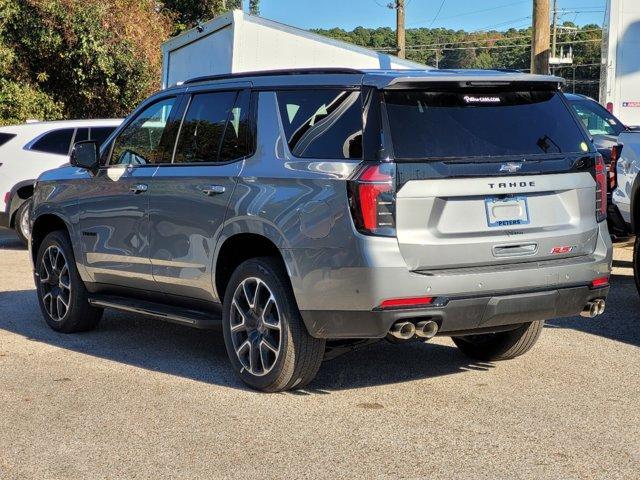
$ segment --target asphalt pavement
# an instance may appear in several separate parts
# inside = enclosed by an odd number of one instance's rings
[[[463,356],[448,338],[396,346],[383,341],[325,363],[307,390],[278,394],[262,394],[246,389],[231,372],[220,333],[194,330],[135,315],[107,312],[97,331],[72,335],[56,334],[46,326],[38,309],[27,252],[9,231],[0,233],[0,479],[133,478],[139,479],[182,478],[307,478],[632,479],[640,478],[640,298],[633,283],[630,245],[616,247],[612,289],[605,314],[595,319],[571,318],[549,321],[540,341],[527,355],[505,363],[473,362]]]

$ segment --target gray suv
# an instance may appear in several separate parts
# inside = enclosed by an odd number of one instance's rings
[[[545,319],[578,314],[601,315],[608,290],[612,253],[606,222],[606,182],[603,161],[560,91],[561,78],[496,71],[364,71],[331,69],[248,73],[194,79],[148,98],[99,149],[93,142],[77,143],[69,166],[47,172],[39,178],[34,196],[31,249],[39,302],[46,321],[56,331],[74,333],[96,327],[104,308],[140,313],[199,328],[221,327],[233,369],[251,387],[270,392],[303,387],[314,378],[323,360],[341,350],[384,337],[396,343],[449,335],[463,353],[481,360],[504,360],[526,353],[538,339]]]

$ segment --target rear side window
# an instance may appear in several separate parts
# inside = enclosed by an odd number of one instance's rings
[[[0,146],[4,145],[16,136],[15,134],[5,133],[0,132]]]
[[[10,140],[16,137],[15,133],[4,133],[0,132],[0,147],[6,143]]]
[[[240,158],[247,154],[247,125],[248,93],[229,92],[215,92],[195,94],[192,98],[184,119],[177,144],[174,163],[206,163],[225,162]]]
[[[384,92],[395,157],[399,159],[417,159],[536,155],[574,153],[586,153],[589,149],[586,138],[567,106],[556,91],[464,91],[431,91],[408,90]]]
[[[362,133],[363,125],[360,92],[334,89],[279,91],[277,95],[282,122],[289,147],[293,155],[300,158],[339,159],[362,159]]]
[[[92,127],[90,131],[90,139],[97,142],[99,146],[108,138],[115,129],[115,127]]]
[[[67,155],[69,154],[70,146],[74,132],[74,128],[66,129],[55,130],[47,133],[40,138],[31,146],[31,150],[44,152],[54,154]]]

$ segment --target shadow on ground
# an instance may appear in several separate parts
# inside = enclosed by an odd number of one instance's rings
[[[611,288],[607,300],[607,307],[604,314],[592,319],[580,317],[571,317],[552,320],[547,322],[547,326],[551,328],[568,328],[622,342],[636,346],[640,346],[640,299],[632,276],[614,275],[611,278]]]
[[[235,388],[244,388],[230,368],[221,333],[213,331],[201,331],[137,315],[107,312],[96,331],[68,335],[54,332],[45,323],[38,308],[34,290],[0,292],[0,329],[17,334],[31,340],[105,359],[203,382]],[[325,393],[331,391],[397,383],[452,374],[470,370],[488,370],[494,367],[490,363],[472,362],[451,346],[416,343],[395,345],[382,341],[324,363],[316,379],[309,387],[308,393]]]
[[[15,233],[15,232],[10,229],[0,228],[0,250],[25,250],[27,249],[26,245],[22,243]]]

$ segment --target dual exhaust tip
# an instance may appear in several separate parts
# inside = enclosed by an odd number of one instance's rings
[[[432,338],[438,333],[438,324],[432,320],[427,320],[425,321],[421,321],[415,324],[407,321],[394,323],[389,332],[392,337],[399,340],[410,340],[415,336],[427,340]]]
[[[603,314],[605,310],[605,300],[601,299],[597,299],[587,303],[583,309],[580,315],[587,318],[593,318]]]

